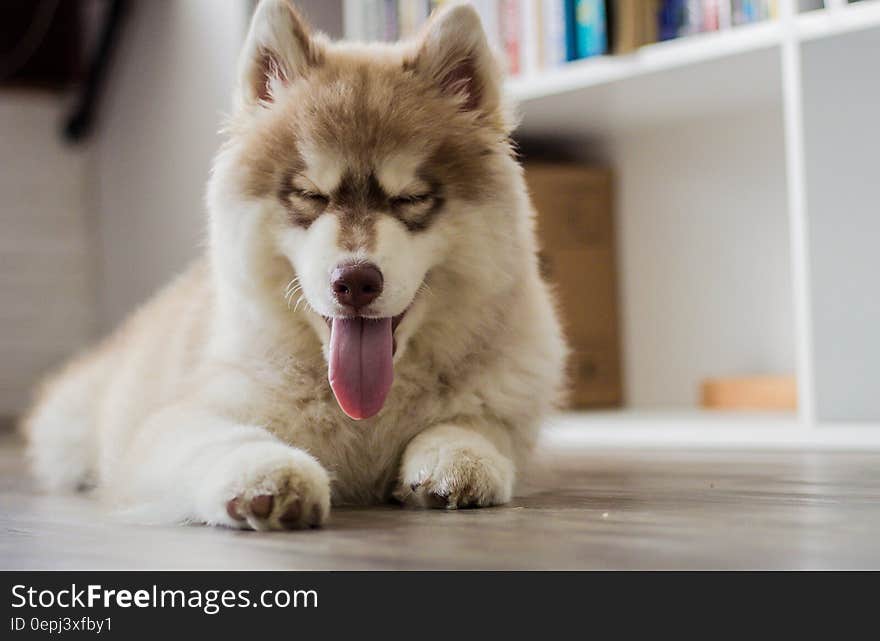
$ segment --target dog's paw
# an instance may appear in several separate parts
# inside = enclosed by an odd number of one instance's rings
[[[299,529],[307,527],[320,527],[326,520],[330,511],[330,494],[329,479],[325,470],[311,458],[292,462],[257,476],[244,484],[226,503],[226,513],[234,526],[245,529],[264,530]]]
[[[472,431],[454,427],[434,428],[420,435],[410,444],[404,455],[397,487],[393,494],[396,499],[407,505],[422,507],[454,509],[469,507],[483,507],[507,503],[511,498],[514,479],[514,467],[512,461],[500,453],[496,447],[483,436]]]

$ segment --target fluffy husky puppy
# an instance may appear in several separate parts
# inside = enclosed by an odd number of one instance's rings
[[[565,351],[551,296],[538,271],[532,209],[509,139],[512,125],[503,106],[501,78],[474,9],[458,5],[434,15],[417,40],[392,45],[335,43],[311,32],[288,1],[264,0],[256,11],[242,55],[236,105],[208,185],[209,239],[206,255],[137,312],[119,331],[47,382],[26,422],[34,471],[47,487],[61,491],[94,484],[110,504],[138,519],[155,522],[197,522],[263,530],[321,525],[332,505],[396,500],[415,506],[451,508],[503,504],[511,499],[516,469],[533,444],[539,424],[558,397]]]

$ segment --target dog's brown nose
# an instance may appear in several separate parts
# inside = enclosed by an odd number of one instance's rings
[[[332,274],[331,279],[333,292],[336,299],[341,305],[358,310],[369,305],[383,292],[383,277],[381,271],[374,265],[368,264],[356,264],[337,267]]]

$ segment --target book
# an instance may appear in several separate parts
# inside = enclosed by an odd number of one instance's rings
[[[570,61],[578,59],[577,46],[576,11],[576,0],[565,0],[564,5],[564,22],[566,61]]]
[[[520,36],[522,44],[521,49],[521,73],[527,75],[535,74],[540,67],[542,34],[541,29],[541,13],[540,0],[520,0]]]
[[[498,10],[500,36],[506,71],[511,75],[519,75],[521,68],[521,48],[520,33],[521,27],[520,4],[519,0],[499,0]]]
[[[398,13],[397,15],[398,5],[397,0],[383,0],[382,9],[382,35],[381,40],[389,42],[395,41],[399,38],[398,27]]]
[[[715,31],[719,30],[719,17],[722,4],[728,4],[729,0],[700,0],[701,20],[701,31],[705,32],[710,31]]]
[[[472,0],[468,3],[473,6],[479,15],[490,47],[495,53],[501,53],[503,49],[500,36],[499,21],[499,11],[498,0]]]
[[[701,0],[685,0],[682,4],[682,9],[677,37],[691,35],[700,32],[702,27],[702,11]]]
[[[379,41],[383,40],[385,31],[384,14],[384,0],[362,0],[364,14],[363,40],[369,42]]]
[[[662,41],[678,38],[684,21],[685,5],[684,0],[664,0],[660,8],[658,16],[658,39]]]
[[[727,29],[733,26],[732,9],[732,2],[729,0],[719,0],[718,5],[718,26],[719,30]]]
[[[567,58],[567,42],[565,9],[567,0],[544,0],[541,5],[542,13],[541,21],[542,33],[542,66],[548,68],[556,67],[566,62]]]
[[[606,53],[607,47],[606,17],[604,0],[576,0],[575,7],[575,34],[577,58],[585,58]]]
[[[432,6],[428,0],[398,0],[397,6],[398,36],[401,39],[405,39],[410,38],[418,34],[422,26],[427,20]]]
[[[365,40],[365,27],[366,23],[364,3],[357,0],[345,0],[343,7],[343,27],[345,38],[349,40],[360,41]]]

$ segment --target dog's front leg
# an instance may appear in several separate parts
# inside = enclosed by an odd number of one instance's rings
[[[120,508],[132,519],[162,522],[187,521],[259,530],[290,529],[321,525],[330,513],[330,491],[328,474],[317,460],[304,451],[283,443],[259,426],[244,424],[198,404],[184,402],[157,412],[141,425],[113,468],[105,487]]]
[[[515,474],[514,462],[511,457],[510,436],[503,427],[480,423],[472,425],[442,424],[431,427],[418,435],[408,444],[402,459],[395,498],[407,504],[416,506],[453,509],[465,507],[482,507],[506,503],[511,499]]]

